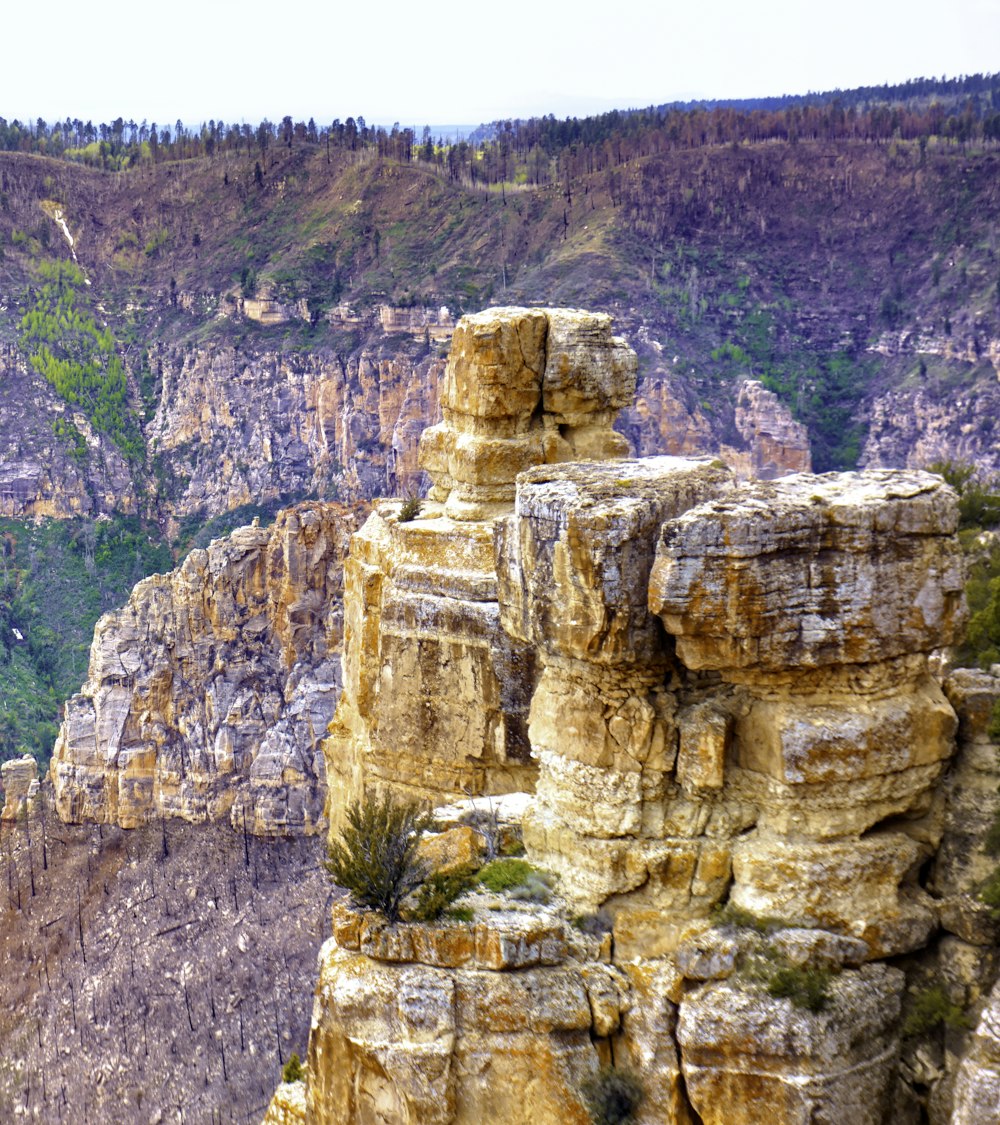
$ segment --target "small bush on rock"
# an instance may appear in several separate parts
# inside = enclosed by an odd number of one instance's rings
[[[813,1012],[817,1012],[824,1009],[829,999],[829,985],[833,975],[831,971],[827,969],[792,966],[782,966],[775,971],[768,982],[768,992],[774,998],[789,998],[793,1005]]]
[[[417,891],[417,902],[409,914],[414,921],[433,921],[445,914],[454,918],[460,910],[447,910],[453,902],[474,885],[474,871],[466,866],[449,872],[435,872],[428,876]]]
[[[401,505],[397,518],[399,522],[409,522],[416,518],[422,510],[423,502],[420,498],[414,495],[407,498]]]
[[[495,860],[483,867],[478,876],[480,883],[489,890],[495,893],[507,893],[513,898],[524,901],[547,902],[551,896],[551,876],[535,867],[525,860],[517,858],[504,858]]]
[[[935,984],[915,994],[908,1012],[903,1021],[901,1028],[904,1037],[912,1037],[921,1035],[942,1024],[948,1027],[957,1029],[970,1027],[968,1019],[960,1007],[953,1003],[942,985]]]
[[[429,820],[415,803],[396,804],[390,797],[367,797],[352,804],[346,811],[347,826],[341,831],[339,840],[330,844],[326,868],[335,882],[349,890],[358,903],[382,911],[390,923],[398,922],[402,900],[422,883],[428,872],[416,855],[420,836]]]
[[[284,1083],[294,1083],[302,1080],[304,1076],[303,1068],[299,1056],[294,1051],[282,1069],[282,1079]]]
[[[629,1070],[610,1067],[604,1067],[585,1081],[580,1089],[594,1125],[627,1125],[635,1120],[635,1115],[644,1097],[643,1087],[638,1077]]]

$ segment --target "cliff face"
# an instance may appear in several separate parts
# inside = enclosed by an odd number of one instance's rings
[[[178,570],[142,581],[122,610],[104,616],[95,630],[88,681],[69,702],[50,766],[58,812],[67,821],[100,821],[130,828],[162,814],[191,820],[231,819],[234,825],[260,834],[313,833],[321,826],[326,776],[318,745],[336,705],[340,684],[342,562],[358,515],[338,504],[310,503],[283,511],[272,528],[247,527],[190,554]]]
[[[0,380],[4,389],[0,401],[0,516],[19,518],[53,517],[62,518],[111,511],[134,513],[138,506],[137,489],[132,470],[111,441],[95,431],[83,413],[62,401],[45,379],[30,369],[17,349],[0,344]],[[55,429],[68,422],[79,432],[82,444],[78,450],[56,435]]]
[[[387,349],[363,349],[347,357],[268,352],[245,355],[231,347],[192,351],[178,362],[165,355],[153,361],[162,365],[163,387],[159,408],[147,431],[152,451],[163,458],[179,485],[170,509],[175,519],[196,512],[214,514],[242,504],[310,492],[354,498],[413,492],[419,483],[416,456],[420,432],[438,416],[438,391],[442,362],[429,356],[419,359]]]
[[[408,527],[387,507],[356,540],[348,567],[346,686],[326,752],[339,803],[374,779],[381,790],[445,799],[459,788],[452,760],[458,719],[465,712],[463,759],[485,762],[489,744],[468,691],[494,698],[479,670],[435,654],[436,628],[454,588],[453,568],[481,574],[499,610],[500,636],[537,667],[517,698],[530,697],[527,733],[533,767],[517,778],[534,789],[521,825],[529,859],[557,875],[558,897],[547,905],[472,893],[459,900],[472,919],[388,926],[376,914],[340,909],[322,955],[305,1092],[309,1120],[461,1121],[524,1121],[528,1096],[536,1121],[587,1121],[583,1088],[602,1060],[639,1071],[646,1090],[638,1122],[914,1121],[926,1086],[933,1120],[946,1120],[956,1056],[929,1083],[899,1033],[907,977],[888,959],[911,953],[910,970],[936,971],[980,1005],[991,980],[973,871],[963,868],[963,830],[978,849],[990,809],[969,826],[959,811],[978,737],[964,719],[960,762],[943,787],[960,715],[969,710],[957,685],[946,696],[930,672],[929,655],[954,642],[965,623],[955,497],[937,478],[917,472],[868,472],[739,484],[721,464],[675,458],[581,463],[562,457],[528,468],[533,433],[547,431],[528,389],[541,363],[533,313],[500,309],[492,322],[460,323],[449,369],[443,428],[427,437],[423,461],[446,505]],[[399,754],[373,701],[388,677],[420,734]],[[583,389],[601,384],[588,348],[567,348],[564,375]],[[587,937],[567,924],[601,908],[606,937]],[[482,769],[474,776],[483,793],[509,786],[512,777]],[[520,470],[511,511],[503,454]],[[482,558],[484,528],[493,532],[493,576]],[[487,406],[499,385],[507,386],[505,414]]]

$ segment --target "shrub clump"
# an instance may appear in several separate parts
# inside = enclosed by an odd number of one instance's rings
[[[326,868],[335,882],[349,890],[358,903],[382,912],[390,923],[398,922],[402,901],[423,882],[427,872],[417,853],[420,835],[428,825],[428,818],[414,802],[396,804],[389,796],[375,797],[369,795],[349,806],[346,812],[347,823],[338,840],[330,844]]]
[[[282,1081],[285,1083],[293,1083],[303,1080],[304,1076],[303,1068],[298,1054],[293,1052],[288,1060],[285,1064],[282,1070]]]
[[[474,912],[466,908],[449,909],[452,903],[475,884],[475,872],[467,866],[447,872],[435,872],[429,875],[418,889],[416,903],[410,912],[410,919],[423,922],[436,920],[444,914],[456,920],[471,920]],[[470,915],[467,919],[463,916],[466,912]]]
[[[482,868],[478,876],[479,882],[489,890],[495,893],[505,893],[515,900],[539,902],[547,902],[551,897],[551,887],[552,877],[523,859],[510,857],[492,861]]]
[[[397,517],[398,522],[409,522],[416,518],[422,510],[423,502],[419,497],[412,495],[403,501]]]
[[[904,1037],[912,1037],[921,1035],[942,1024],[951,1028],[965,1028],[969,1026],[969,1021],[962,1009],[952,1001],[941,984],[935,984],[916,993],[901,1028]]]
[[[788,998],[794,1006],[815,1012],[825,1009],[829,998],[829,987],[833,974],[829,969],[794,966],[784,966],[777,969],[770,977],[767,988],[770,995],[776,998]]]
[[[635,1115],[643,1100],[644,1090],[638,1077],[629,1070],[610,1067],[603,1067],[583,1083],[581,1090],[586,1105],[594,1125],[624,1125],[635,1120]]]

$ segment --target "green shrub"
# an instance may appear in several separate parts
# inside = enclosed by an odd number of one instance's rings
[[[448,909],[444,911],[444,916],[452,920],[465,923],[472,922],[475,916],[475,912],[472,907],[460,906]]]
[[[639,1078],[630,1070],[611,1067],[603,1067],[583,1083],[581,1090],[586,1105],[594,1125],[624,1125],[635,1120],[635,1115],[643,1100],[644,1092]]]
[[[533,869],[524,880],[509,891],[509,897],[514,900],[541,903],[548,903],[552,897],[552,876],[545,872]]]
[[[969,1021],[960,1007],[952,1002],[942,984],[936,984],[919,991],[914,995],[908,1012],[903,1021],[901,1029],[904,1037],[912,1037],[921,1035],[942,1024],[951,1028],[965,1028],[969,1026]]]
[[[368,795],[363,799],[351,804],[346,811],[346,826],[341,831],[339,840],[331,843],[326,869],[336,883],[348,889],[359,903],[382,912],[390,923],[398,922],[402,900],[423,882],[427,871],[416,855],[420,834],[428,825],[428,818],[414,802],[397,804],[388,796],[376,797]]]
[[[300,1059],[297,1053],[293,1052],[289,1059],[285,1064],[282,1070],[282,1079],[284,1083],[293,1083],[303,1080],[304,1074]]]
[[[792,966],[784,966],[777,969],[770,978],[768,985],[768,993],[775,998],[789,998],[794,1006],[815,1012],[822,1010],[829,1000],[829,987],[833,974],[827,969]]]
[[[765,916],[759,916],[729,901],[724,905],[718,905],[713,909],[711,917],[713,925],[721,928],[728,927],[751,929],[758,933],[766,935],[786,925],[782,920]]]
[[[423,502],[420,498],[414,495],[404,500],[400,508],[397,518],[399,522],[409,522],[416,518],[422,510]]]
[[[448,872],[435,872],[427,877],[417,891],[417,903],[409,914],[414,921],[432,921],[440,917],[458,897],[473,886],[475,881],[474,873],[468,866]],[[454,916],[454,912],[448,911],[450,915]]]
[[[478,876],[479,880],[487,889],[496,893],[503,893],[525,882],[530,874],[536,870],[530,863],[525,860],[517,858],[505,858],[492,861],[481,869]]]

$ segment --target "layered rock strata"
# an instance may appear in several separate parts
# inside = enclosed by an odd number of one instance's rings
[[[391,926],[364,914],[339,915],[324,954],[311,1043],[307,1103],[315,1121],[522,1121],[524,1090],[537,1091],[535,1121],[576,1121],[583,1081],[602,1060],[637,1068],[647,1087],[638,1122],[889,1121],[894,1113],[903,974],[881,960],[923,947],[939,920],[938,904],[921,885],[921,872],[946,828],[938,784],[954,748],[956,714],[929,670],[929,656],[955,641],[965,621],[955,496],[938,478],[918,472],[841,474],[739,484],[721,463],[670,458],[569,462],[563,445],[587,430],[562,399],[550,401],[562,420],[547,427],[541,313],[509,310],[458,329],[442,428],[428,436],[425,452],[438,500],[409,524],[387,505],[357,538],[347,568],[345,690],[326,752],[340,792],[359,795],[367,785],[429,799],[469,783],[471,762],[483,789],[533,777],[489,775],[480,733],[523,718],[538,783],[522,822],[529,859],[558,875],[558,902],[531,915],[548,936],[502,935],[504,916],[441,926]],[[459,649],[435,650],[450,590],[469,591],[470,556],[489,595],[482,652],[512,651],[538,669],[520,681],[516,711],[505,706],[491,679]],[[577,914],[583,926],[598,907],[611,940],[592,946],[571,936],[564,919]],[[594,379],[578,374],[581,401],[599,401]],[[519,470],[511,511],[503,452]],[[489,726],[476,699],[501,700]],[[547,1008],[571,995],[578,1001],[559,1015]]]
[[[935,784],[953,748],[955,714],[926,667],[928,654],[955,641],[964,623],[963,576],[954,497],[939,479],[925,474],[870,473],[804,477],[745,486],[732,496],[691,511],[665,526],[650,582],[650,603],[676,641],[677,657],[689,669],[717,674],[734,690],[727,790],[756,806],[756,829],[734,841],[732,902],[745,909],[801,924],[852,932],[868,941],[875,957],[922,946],[936,919],[914,876],[931,851],[926,834],[880,825],[899,817],[916,818],[927,811]]]
[[[96,626],[87,683],[69,702],[50,765],[57,806],[63,819],[135,826],[161,814],[193,820],[231,818],[234,824],[260,834],[315,832],[320,828],[325,797],[325,767],[319,746],[339,696],[340,668],[342,564],[358,514],[337,504],[310,503],[282,511],[273,527],[249,526],[190,554],[178,570],[141,581],[123,609],[104,616]]]
[[[368,790],[392,789],[435,803],[467,793],[502,793],[532,788],[535,769],[529,753],[525,718],[536,675],[532,647],[500,629],[493,544],[495,518],[512,510],[516,474],[536,464],[566,460],[582,451],[597,458],[625,453],[625,440],[610,428],[618,407],[634,393],[635,355],[611,333],[609,317],[570,310],[501,309],[462,318],[456,329],[442,396],[444,422],[424,432],[420,445],[421,464],[432,480],[431,498],[411,520],[400,504],[379,506],[354,541],[346,569],[344,691],[326,748],[331,775],[331,820],[336,823],[345,804]]]
[[[37,762],[30,754],[4,762],[0,768],[4,798],[4,803],[0,819],[8,821],[15,820],[22,816],[30,800],[37,794],[39,786]]]
[[[537,651],[544,667],[531,705],[529,735],[540,770],[535,803],[525,819],[525,841],[537,861],[560,874],[562,892],[592,910],[612,896],[646,888],[642,898],[655,899],[675,917],[681,917],[688,897],[705,900],[706,908],[723,893],[729,874],[728,853],[711,842],[695,841],[670,821],[679,728],[676,693],[671,691],[672,663],[661,623],[647,611],[648,584],[658,530],[665,521],[734,487],[731,475],[722,465],[665,457],[603,465],[579,464],[532,470],[519,478],[515,513],[498,528],[497,555],[501,589],[501,618],[505,631]],[[689,873],[682,889],[669,879],[683,868]]]

